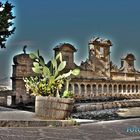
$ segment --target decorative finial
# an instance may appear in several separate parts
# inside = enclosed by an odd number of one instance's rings
[[[26,44],[24,47],[23,45],[23,50],[24,54],[26,54],[26,50],[27,46]]]

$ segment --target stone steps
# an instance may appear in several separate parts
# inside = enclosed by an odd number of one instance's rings
[[[94,111],[108,109],[116,108],[120,108],[135,107],[140,107],[140,99],[134,99],[130,100],[124,100],[120,101],[106,102],[97,103],[77,104],[75,106],[75,112],[81,112]]]
[[[118,109],[116,112],[118,116],[125,118],[132,117],[140,117],[140,107],[132,107],[130,108]]]

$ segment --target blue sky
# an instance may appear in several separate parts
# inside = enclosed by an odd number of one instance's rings
[[[18,53],[22,53],[22,49],[23,45],[28,45],[27,51],[30,52],[39,49],[43,54],[46,58],[50,58],[53,54],[53,49],[58,43],[68,42],[74,45],[78,50],[75,56],[75,60],[77,64],[88,57],[88,41],[91,37],[98,36],[112,40],[113,45],[111,49],[111,58],[114,63],[120,65],[120,60],[121,56],[125,55],[130,52],[136,54],[137,64],[136,62],[137,68],[140,68],[140,54],[139,56],[140,48],[140,0],[8,0],[12,2],[15,6],[14,12],[16,16],[15,24],[16,22],[16,31],[14,35],[9,39],[7,45],[7,49],[0,51],[0,66],[2,66],[0,73],[0,77],[10,76],[11,66],[13,56]]]

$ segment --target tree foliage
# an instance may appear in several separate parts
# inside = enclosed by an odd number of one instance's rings
[[[12,4],[7,1],[7,2],[4,3],[0,2],[0,46],[1,48],[5,48],[6,47],[5,44],[7,40],[7,38],[13,34],[15,30],[15,27],[12,27],[13,25],[13,22],[12,22],[15,17],[14,15],[13,17],[13,13],[12,10],[14,7]],[[10,27],[11,27],[13,28],[11,30]]]

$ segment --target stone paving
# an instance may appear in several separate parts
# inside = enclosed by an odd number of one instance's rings
[[[68,126],[73,126],[77,124],[77,122],[71,119],[65,120],[44,120],[46,119],[36,117],[35,113],[34,112],[24,111],[13,109],[2,107],[0,105],[0,127],[40,127],[53,126],[57,127]]]
[[[52,127],[48,127],[24,128],[4,128],[6,127],[0,128],[0,140],[140,140],[140,131],[136,132],[127,132],[127,129],[131,127],[132,128],[139,128],[140,130],[140,118],[136,118],[138,119],[132,119],[115,121],[101,122],[87,124],[79,125],[81,126],[65,127],[56,127],[58,128]]]
[[[0,127],[0,140],[140,140],[140,118],[136,118],[134,119],[119,120],[111,121],[102,121],[91,123],[86,123],[79,125],[81,126],[54,127],[50,126],[52,127]],[[0,110],[8,112],[7,109],[0,107]],[[13,112],[13,114],[15,110],[9,109],[9,112]],[[2,113],[1,111],[0,114]],[[130,129],[131,127],[131,131]]]

